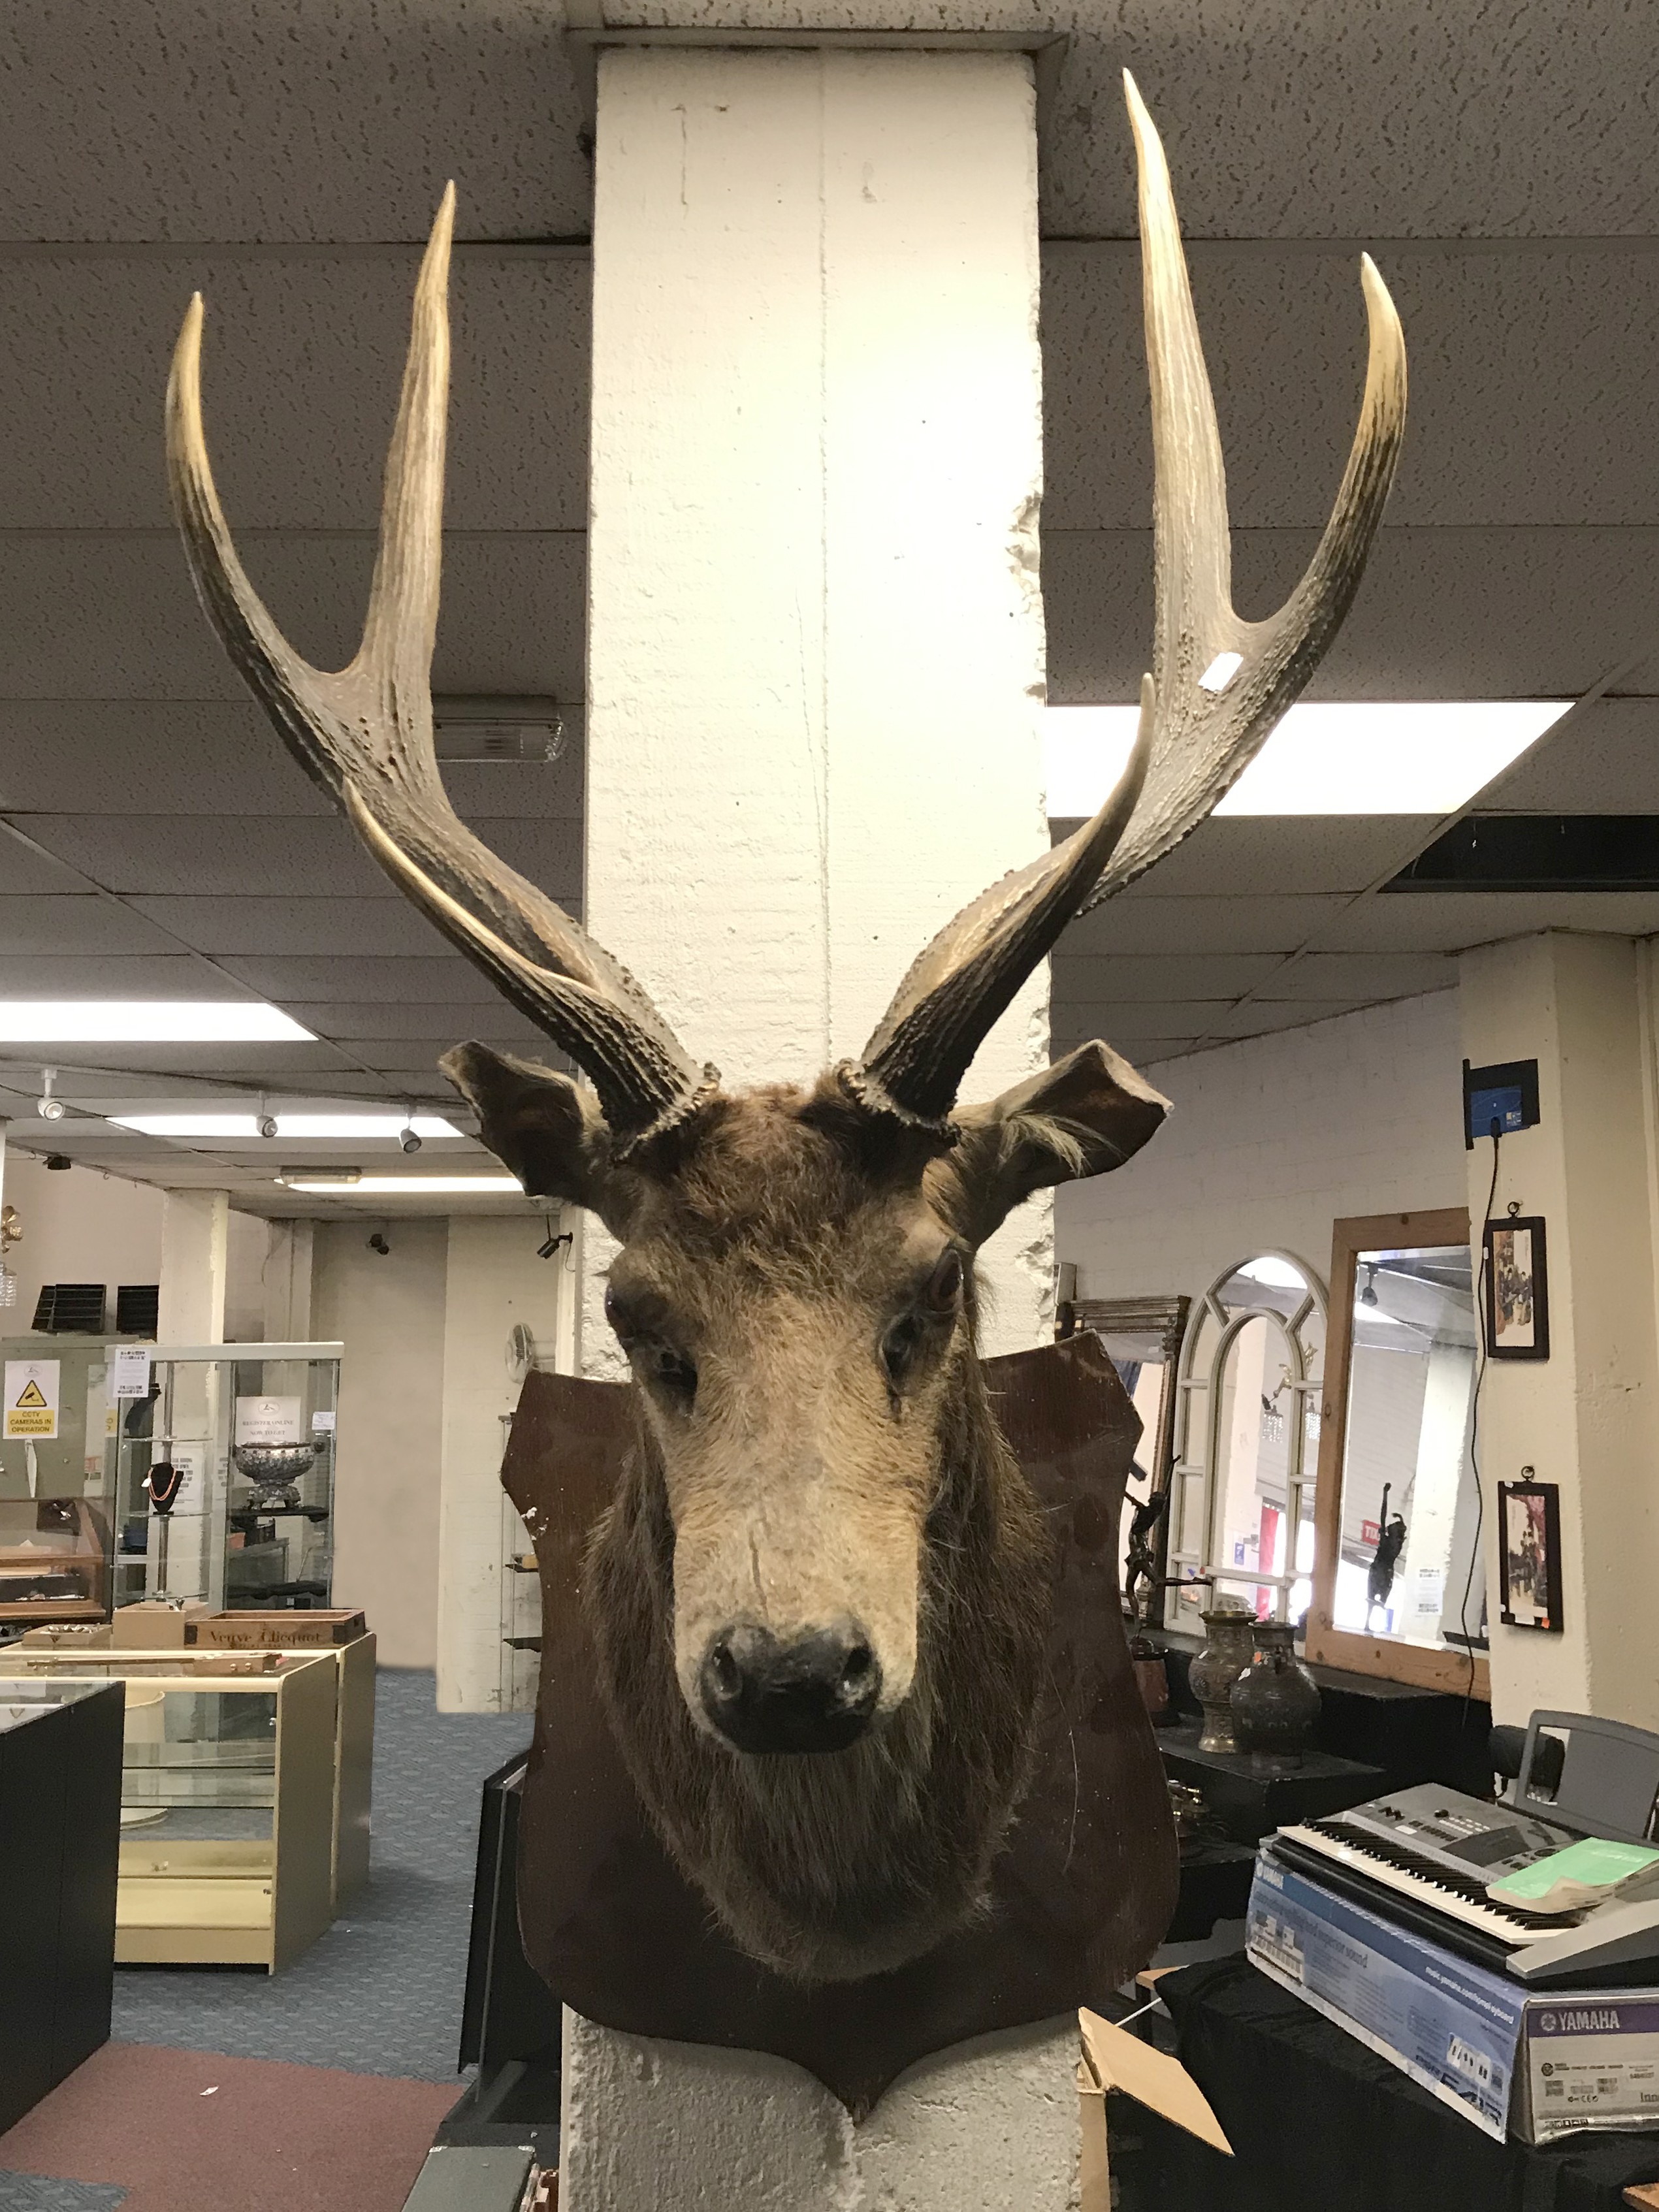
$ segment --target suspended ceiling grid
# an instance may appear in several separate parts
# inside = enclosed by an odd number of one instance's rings
[[[222,493],[254,579],[300,649],[332,666],[356,647],[417,248],[446,176],[460,187],[445,595],[434,683],[441,692],[580,696],[590,184],[577,84],[542,0],[437,0],[400,12],[353,0],[14,0],[0,32],[0,995],[264,995],[319,1034],[316,1046],[61,1048],[65,1094],[92,1112],[216,1083],[317,1099],[441,1102],[436,1054],[461,1035],[521,1045],[529,1030],[390,889],[248,703],[195,605],[165,507],[158,415],[168,351],[190,290],[207,295],[206,410]],[[1253,11],[1246,36],[1218,3],[1055,13],[1072,40],[1045,131],[1043,325],[1048,447],[1042,542],[1052,696],[1060,703],[1130,699],[1151,641],[1150,468],[1129,152],[1115,74],[1133,64],[1169,143],[1228,455],[1240,611],[1275,605],[1307,557],[1340,473],[1364,365],[1357,251],[1371,246],[1400,305],[1412,354],[1412,420],[1401,478],[1360,598],[1314,690],[1327,699],[1601,695],[1481,802],[1521,811],[1659,812],[1659,106],[1644,13],[1529,3],[1496,37],[1427,0]],[[1055,1048],[1097,1033],[1150,1060],[1449,984],[1458,945],[1540,926],[1659,931],[1659,896],[1376,894],[1374,887],[1434,838],[1433,818],[1213,820],[1129,894],[1073,927],[1054,962]],[[447,776],[459,811],[519,868],[580,905],[580,751],[552,766],[453,765]],[[161,1182],[236,1182],[239,1205],[314,1212],[276,1194],[267,1151],[198,1156],[85,1119],[31,1122],[38,1055],[0,1066],[21,1094],[12,1138]],[[1025,10],[992,7],[975,24],[1024,24]]]

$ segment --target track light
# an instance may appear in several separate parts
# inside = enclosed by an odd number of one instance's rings
[[[42,1073],[42,1094],[37,1103],[40,1118],[50,1122],[55,1122],[64,1118],[66,1111],[65,1103],[52,1094],[58,1072],[55,1067],[44,1067]]]
[[[406,1155],[417,1152],[422,1147],[422,1139],[411,1126],[405,1126],[400,1133],[398,1140],[401,1151]]]

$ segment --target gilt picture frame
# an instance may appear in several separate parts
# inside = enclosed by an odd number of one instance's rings
[[[1492,1359],[1543,1361],[1550,1357],[1549,1314],[1547,1265],[1546,1223],[1542,1217],[1510,1216],[1486,1222],[1483,1237],[1483,1303],[1487,1356]]]

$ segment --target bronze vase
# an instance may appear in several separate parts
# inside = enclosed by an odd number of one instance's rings
[[[1299,1764],[1308,1747],[1321,1710],[1322,1698],[1310,1670],[1295,1655],[1293,1623],[1267,1621],[1254,1624],[1255,1652],[1250,1665],[1234,1680],[1231,1689],[1231,1717],[1239,1747],[1261,1759]]]
[[[1235,1607],[1222,1607],[1203,1612],[1202,1617],[1207,1633],[1206,1645],[1191,1664],[1188,1681],[1204,1711],[1200,1750],[1231,1753],[1238,1748],[1230,1696],[1233,1685],[1253,1658],[1256,1623],[1250,1613]]]

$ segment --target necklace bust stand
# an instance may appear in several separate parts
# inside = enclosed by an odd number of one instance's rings
[[[543,1593],[543,1650],[535,1735],[521,1809],[517,1900],[526,1956],[556,1996],[586,2020],[631,2034],[774,2054],[807,2069],[858,2119],[906,2066],[952,2044],[1092,2006],[1151,1957],[1174,1910],[1179,1873],[1161,1758],[1131,1668],[1118,1592],[1117,1550],[1122,1496],[1139,1422],[1098,1340],[1087,1336],[984,1364],[1002,1429],[1046,1511],[1057,1542],[1048,1675],[1033,1780],[996,1867],[990,1917],[896,1972],[862,1982],[801,1988],[738,1951],[655,1837],[623,1765],[596,1687],[599,1672],[581,1595],[581,1565],[590,1529],[613,1495],[633,1439],[632,1389],[533,1371],[526,1377],[503,1471],[504,1484],[534,1537]]]

